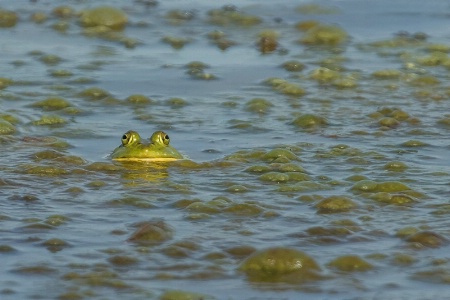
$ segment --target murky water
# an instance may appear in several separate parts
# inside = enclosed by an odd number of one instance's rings
[[[1,64],[0,84],[1,130],[0,188],[1,260],[0,299],[326,299],[441,299],[450,296],[449,218],[450,170],[449,149],[450,111],[448,5],[445,1],[318,1],[312,6],[300,1],[236,1],[232,3],[209,1],[193,4],[189,1],[104,1],[72,3],[40,0],[26,3],[13,2],[1,3],[3,9],[16,13],[17,20],[7,14],[0,18]],[[171,136],[171,144],[190,159],[164,164],[112,163],[108,157],[128,129],[137,130],[147,139],[153,131],[164,130]],[[123,30],[110,30],[108,26],[82,27],[80,12],[103,4],[117,8],[128,18]]]

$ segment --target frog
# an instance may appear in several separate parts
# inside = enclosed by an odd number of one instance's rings
[[[115,149],[113,151],[110,156],[112,160],[123,161],[172,161],[182,159],[184,158],[175,148],[170,145],[170,139],[168,134],[163,131],[157,131],[152,134],[148,142],[142,139],[138,132],[130,130],[123,134],[121,141],[123,143]]]

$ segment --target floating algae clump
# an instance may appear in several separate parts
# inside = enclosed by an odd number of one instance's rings
[[[9,122],[5,120],[1,119],[0,120],[0,135],[8,135],[12,134],[16,132],[16,128]]]
[[[286,160],[299,160],[299,159],[294,153],[287,149],[280,148],[276,148],[264,154],[261,158],[263,160],[272,162],[273,161],[282,158]]]
[[[335,14],[340,12],[338,8],[334,7],[329,7],[316,4],[304,4],[297,7],[296,11],[297,11],[302,14],[312,14],[316,15],[323,14]]]
[[[255,252],[241,263],[238,270],[245,273],[250,281],[259,282],[271,282],[302,283],[313,280],[317,280],[321,277],[318,273],[320,268],[313,258],[301,251],[295,249],[280,247],[276,247]]]
[[[187,291],[179,290],[168,290],[170,291],[165,291],[159,298],[159,300],[211,300],[216,299],[213,297],[208,295],[197,293]]]
[[[240,12],[234,6],[228,5],[220,9],[216,9],[208,11],[209,20],[208,20],[211,24],[225,26],[233,25],[244,26],[251,26],[256,25],[262,22],[260,18],[256,16],[250,15]]]
[[[402,75],[401,71],[394,69],[381,69],[383,70],[379,70],[372,73],[372,77],[376,78],[377,79],[395,79],[400,78],[401,74]]]
[[[341,256],[335,259],[328,264],[329,267],[335,268],[341,271],[348,272],[362,272],[367,271],[373,268],[373,266],[369,263],[360,257],[356,255],[347,255],[345,256]]]
[[[0,90],[5,88],[12,84],[14,82],[11,79],[0,77]]]
[[[277,32],[270,30],[265,30],[259,34],[259,40],[257,41],[257,45],[259,49],[262,54],[270,53],[274,51],[278,48],[278,38],[279,34]]]
[[[340,78],[340,73],[338,72],[325,67],[319,67],[311,72],[310,74],[310,78],[317,81],[321,83],[325,83],[332,82]]]
[[[327,198],[326,198],[318,203],[316,206],[317,210],[318,208],[318,213],[337,213],[349,211],[357,207],[356,203],[350,199],[342,196],[332,196]]]
[[[253,98],[246,103],[246,110],[252,112],[263,114],[267,113],[269,110],[273,105],[271,102],[263,98]]]
[[[131,95],[125,99],[127,102],[128,103],[136,105],[145,105],[150,104],[154,101],[148,97],[144,95],[138,94],[134,94],[132,95]]]
[[[137,228],[133,234],[129,237],[127,241],[140,244],[159,244],[164,242],[172,238],[173,234],[173,230],[168,224],[163,221],[146,221],[148,222],[143,222],[136,224]]]
[[[70,102],[62,98],[58,97],[51,97],[44,100],[36,102],[34,102],[31,106],[40,108],[46,111],[50,111],[63,109],[71,106]]]
[[[87,27],[104,26],[116,30],[120,30],[124,28],[128,21],[127,15],[121,10],[113,7],[104,6],[82,11],[80,18],[80,22],[82,26]]]
[[[437,233],[430,231],[420,231],[407,237],[406,240],[407,242],[415,244],[415,246],[420,247],[436,248],[440,247],[444,245],[448,245],[449,241],[443,236]]]
[[[394,194],[383,192],[378,192],[380,193],[376,193],[369,197],[371,198],[371,199],[381,203],[384,203],[394,205],[406,205],[417,202],[418,200],[411,196],[404,194]]]
[[[308,45],[318,45],[333,46],[341,44],[348,40],[348,34],[342,29],[338,27],[329,25],[319,24],[317,26],[313,26],[305,32],[303,37],[300,41],[300,43]]]
[[[328,121],[325,118],[311,114],[304,114],[299,116],[292,121],[292,125],[294,125],[302,129],[313,129],[321,127],[326,126],[328,125]]]
[[[58,125],[62,125],[67,123],[67,120],[59,116],[55,115],[44,115],[38,120],[33,121],[32,124],[35,125],[41,126]]]
[[[100,88],[95,87],[91,87],[84,90],[77,94],[81,97],[90,100],[98,100],[103,99],[111,95],[106,91]]]
[[[18,20],[18,17],[16,13],[14,12],[0,9],[0,28],[5,28],[14,27],[16,24]]]
[[[401,193],[401,195],[405,194],[415,197],[423,197],[423,195],[411,189],[406,185],[400,182],[396,181],[390,181],[382,182],[378,183],[370,180],[362,180],[352,185],[354,186],[350,189],[354,192],[359,193],[394,193],[396,194]],[[386,200],[386,197],[380,198],[383,200],[377,199],[373,199],[378,201],[396,204],[410,202],[414,202],[414,199],[398,198],[400,195],[389,195],[390,198]]]
[[[302,96],[305,94],[305,90],[301,87],[295,84],[283,79],[279,78],[269,78],[271,79],[267,79],[264,83],[271,86],[273,90],[290,96]]]
[[[262,181],[267,182],[275,182],[279,183],[281,182],[285,182],[289,180],[289,175],[285,174],[286,173],[274,172],[270,172],[263,174],[258,178]]]
[[[295,60],[291,60],[283,63],[281,66],[282,67],[287,71],[292,72],[298,72],[302,71],[305,67],[305,65],[299,61]]]

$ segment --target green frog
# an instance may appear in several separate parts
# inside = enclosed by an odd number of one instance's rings
[[[122,137],[122,144],[113,151],[110,156],[113,160],[128,161],[171,161],[185,158],[176,150],[176,149],[169,145],[170,139],[166,133],[162,131],[157,131],[152,134],[149,142],[144,142],[136,131],[129,130]]]

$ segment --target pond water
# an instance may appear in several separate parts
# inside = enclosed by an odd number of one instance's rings
[[[444,1],[313,1],[233,1],[115,1],[38,1],[1,3],[0,144],[2,151],[0,166],[1,299],[300,299],[441,299],[450,296],[449,216],[450,172],[450,36],[448,30],[450,5]],[[137,130],[146,140],[154,131],[163,130],[171,136],[171,144],[188,159],[167,163],[115,163],[108,156],[129,129]]]

